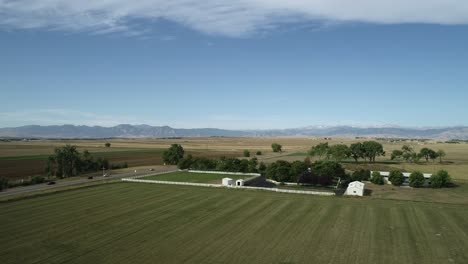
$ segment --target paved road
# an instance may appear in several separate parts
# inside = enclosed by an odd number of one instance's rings
[[[0,198],[9,196],[14,195],[24,194],[37,191],[41,191],[48,190],[61,187],[75,185],[85,183],[116,179],[133,176],[150,175],[162,172],[169,171],[176,171],[177,169],[173,166],[165,168],[155,168],[154,171],[149,171],[148,169],[144,169],[139,170],[135,173],[134,171],[125,173],[115,174],[111,175],[107,177],[100,176],[96,176],[92,179],[81,178],[70,180],[55,181],[57,183],[53,185],[41,184],[34,185],[21,187],[11,188],[0,192]]]

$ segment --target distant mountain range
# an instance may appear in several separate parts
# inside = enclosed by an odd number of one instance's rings
[[[230,130],[211,128],[178,129],[167,126],[132,125],[123,124],[112,127],[64,125],[58,126],[41,126],[35,125],[7,128],[0,128],[0,137],[23,138],[157,138],[180,137],[209,137],[213,136],[224,137],[268,137],[291,136],[341,137],[376,137],[399,138],[454,139],[468,140],[468,127],[461,126],[457,127],[431,128],[375,127],[332,126],[325,127],[321,126],[314,126],[301,128],[287,129],[257,130]]]

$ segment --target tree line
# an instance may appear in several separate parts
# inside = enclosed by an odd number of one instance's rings
[[[265,164],[258,162],[257,158],[246,159],[230,158],[222,157],[218,159],[211,159],[203,157],[193,157],[192,155],[188,155],[188,156],[181,159],[177,165],[179,169],[204,170],[235,172],[250,173],[264,172],[266,168]]]
[[[423,158],[428,162],[430,158],[434,163],[436,159],[439,159],[439,162],[442,163],[442,160],[446,155],[445,151],[440,149],[441,150],[436,151],[432,149],[426,147],[421,149],[418,153],[411,146],[407,145],[403,145],[402,149],[393,150],[391,156],[391,160],[404,160],[407,162],[418,162]]]
[[[258,162],[257,158],[245,159],[232,158],[222,157],[218,159],[211,159],[203,157],[194,157],[190,155],[185,156],[185,152],[182,146],[178,144],[172,144],[167,150],[162,153],[164,164],[177,165],[179,169],[206,170],[210,170],[234,172],[250,173],[263,172],[266,170],[266,164]]]
[[[124,168],[128,167],[127,163],[119,164],[110,164],[108,160],[100,157],[94,158],[89,151],[86,150],[82,153],[78,151],[77,146],[71,145],[65,145],[67,146],[54,148],[54,154],[48,157],[45,170],[48,177],[54,176],[52,177],[65,178],[75,176],[84,173],[94,172],[103,169],[109,169]]]
[[[378,142],[374,141],[366,141],[354,143],[349,146],[342,144],[331,145],[331,147],[328,143],[321,143],[312,147],[308,152],[309,156],[316,157],[320,160],[324,159],[329,160],[333,160],[339,162],[349,158],[353,158],[357,164],[360,158],[365,160],[363,161],[375,162],[376,157],[385,156],[385,152],[383,148],[383,145]]]
[[[279,182],[294,182],[300,184],[308,184],[326,186],[333,184],[339,178],[345,179],[347,176],[343,167],[338,163],[334,161],[316,161],[312,164],[309,159],[305,159],[304,161],[298,161],[290,162],[282,160],[279,160],[268,165],[266,171],[266,177]]]
[[[436,173],[431,175],[428,181],[429,187],[435,188],[450,187],[452,184],[451,178],[447,171],[443,170],[440,170]],[[416,188],[419,188],[424,186],[426,182],[426,178],[425,178],[423,173],[419,171],[414,171],[409,175],[408,182],[409,186]],[[397,186],[401,186],[405,182],[405,178],[402,172],[398,170],[390,171],[388,178],[392,185]],[[375,184],[383,185],[384,181],[383,176],[379,172],[375,171],[372,174],[370,181]]]

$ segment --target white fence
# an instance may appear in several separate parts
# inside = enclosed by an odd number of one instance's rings
[[[188,170],[189,173],[197,173],[214,174],[220,174],[233,175],[250,176],[261,176],[261,174],[257,173],[250,173],[234,172],[216,171],[208,171],[192,170]]]
[[[197,183],[183,182],[160,181],[154,180],[145,180],[133,178],[124,178],[121,180],[125,182],[146,183],[160,184],[177,185],[193,186],[204,187],[215,187],[219,188],[224,187],[228,188],[243,189],[260,190],[276,192],[284,193],[307,194],[313,195],[330,196],[334,196],[336,193],[328,192],[311,191],[297,190],[290,190],[274,188],[259,187],[243,186],[225,186],[218,184]]]
[[[223,187],[222,185],[218,184],[197,183],[183,182],[162,181],[154,180],[145,180],[139,179],[123,178],[122,181],[127,182],[147,183],[160,184],[179,185],[197,186],[208,187]]]
[[[156,175],[168,174],[169,173],[177,172],[179,170],[170,170],[166,171],[158,172],[146,174],[135,176],[125,177],[125,179],[136,179],[143,178]]]
[[[261,176],[261,174],[259,173],[250,173],[234,172],[216,171],[210,171],[192,170],[188,170],[189,173],[193,173],[220,174],[230,175],[249,176],[253,176],[246,179],[244,179],[244,183],[250,182],[251,181]]]

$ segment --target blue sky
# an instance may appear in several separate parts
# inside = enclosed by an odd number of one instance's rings
[[[18,0],[10,1],[0,0],[0,128],[30,124],[67,124],[112,126],[120,123],[162,125],[177,127],[215,127],[232,129],[287,128],[314,125],[339,125],[378,126],[390,124],[404,126],[443,126],[468,125],[468,20],[468,5],[460,1],[429,1],[414,1],[421,6],[408,6],[402,1],[392,5],[393,11],[384,12],[391,1],[382,1],[380,6],[365,0],[356,8],[347,7],[345,1],[331,0],[343,6],[328,6],[320,1],[292,1],[290,7],[280,1],[232,1],[221,8],[211,1],[195,6],[196,2],[175,0],[172,6],[156,0],[141,1],[149,5],[126,3],[131,1],[110,0],[112,6],[97,6],[53,0],[47,2]]]

